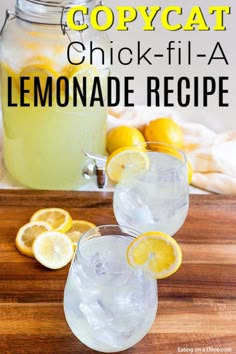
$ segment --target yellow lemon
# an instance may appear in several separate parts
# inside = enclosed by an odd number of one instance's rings
[[[183,133],[181,127],[173,120],[169,118],[159,118],[149,122],[149,123],[145,128],[144,135],[147,141],[156,142],[160,142],[172,145],[173,146],[181,149],[183,145]]]
[[[132,176],[143,171],[148,170],[150,165],[150,161],[148,156],[146,152],[138,148],[134,147],[127,148],[121,148],[115,151],[108,157],[106,165],[106,172],[109,178],[115,183],[119,183],[124,176],[127,177]]]
[[[70,215],[66,210],[59,208],[47,208],[45,209],[41,209],[35,212],[31,218],[31,221],[44,221],[51,225],[54,231],[67,232],[70,228],[72,224],[72,219]]]
[[[134,267],[142,267],[150,273],[154,278],[159,279],[165,278],[171,275],[177,271],[180,266],[182,262],[182,254],[181,249],[177,242],[172,237],[161,232],[146,232],[137,237],[134,241],[132,241],[127,250],[127,260],[130,265]]]
[[[44,232],[52,230],[52,226],[49,224],[45,222],[41,221],[35,221],[26,224],[20,228],[17,234],[15,242],[17,250],[24,255],[31,257],[35,257],[34,256],[32,248],[32,245],[36,237],[37,237]]]
[[[83,234],[92,228],[96,227],[96,225],[88,221],[84,220],[73,220],[70,228],[66,233],[66,234],[70,239],[73,244],[74,248],[76,248],[79,240],[82,235]]]
[[[120,127],[113,128],[107,135],[107,150],[110,154],[111,153],[120,148],[132,146],[136,144],[145,142],[144,136],[142,134],[139,130],[133,127],[125,126],[118,126]]]
[[[52,231],[48,231],[38,236],[35,240],[32,247],[33,249],[34,256],[41,264],[50,269],[59,269],[63,267],[68,264],[71,260],[73,256],[74,251],[72,243],[67,235],[60,232]]]

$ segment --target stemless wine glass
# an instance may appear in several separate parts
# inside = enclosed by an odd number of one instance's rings
[[[129,161],[125,167],[124,172],[119,184],[115,187],[113,202],[113,208],[117,222],[121,225],[128,225],[137,229],[142,232],[149,231],[161,231],[172,236],[178,231],[185,221],[188,212],[189,204],[189,191],[187,171],[187,160],[183,152],[171,146],[162,143],[154,142],[147,142],[136,146],[146,153],[150,163],[148,169],[137,172],[139,169],[135,161]],[[136,173],[131,172],[136,170]]]
[[[151,327],[156,315],[157,305],[157,282],[140,268],[134,268],[129,265],[126,258],[127,247],[138,234],[135,230],[115,225],[96,227],[83,235],[79,242],[67,279],[64,295],[64,308],[66,319],[72,331],[84,344],[93,349],[105,353],[117,352],[128,348],[134,345],[144,337]]]

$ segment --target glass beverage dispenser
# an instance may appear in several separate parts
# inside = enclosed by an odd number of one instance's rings
[[[16,14],[7,13],[6,21],[1,34],[1,85],[3,120],[4,159],[7,170],[13,179],[25,186],[37,189],[73,189],[84,183],[83,172],[87,162],[82,150],[90,151],[100,154],[105,154],[106,125],[106,107],[96,101],[94,106],[90,106],[90,100],[93,88],[94,77],[99,77],[101,88],[105,92],[106,80],[109,70],[105,62],[101,62],[99,53],[93,59],[93,63],[90,62],[90,43],[97,47],[102,48],[105,54],[109,49],[109,42],[105,32],[96,31],[90,26],[85,31],[81,32],[70,30],[66,24],[66,16],[69,8],[81,4],[81,0],[16,0]],[[40,80],[41,96],[47,92],[48,78],[50,77],[52,100],[51,105],[48,100],[45,105],[40,104],[36,105],[34,93],[35,85],[34,77]],[[85,107],[78,98],[76,105],[72,98],[74,91],[73,87],[74,77],[82,88],[86,77],[86,93],[87,103]],[[58,78],[63,76],[68,79],[69,89],[69,103],[63,107],[59,105],[56,99],[58,89],[62,97],[66,85],[63,80],[58,87]],[[95,0],[85,0],[82,4],[90,9],[97,5]],[[73,63],[69,62],[67,53],[69,44],[73,42],[81,42],[83,46],[76,44],[70,46],[70,59]],[[82,16],[81,20],[89,23],[89,16]],[[81,61],[82,55],[85,59],[81,64],[73,65]],[[22,89],[22,78],[26,78]]]

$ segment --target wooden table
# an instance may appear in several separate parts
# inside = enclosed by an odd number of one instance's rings
[[[186,223],[176,236],[183,249],[183,263],[179,271],[169,279],[159,281],[159,307],[156,320],[149,334],[137,345],[125,352],[129,354],[173,354],[181,352],[201,352],[217,353],[217,347],[227,353],[236,353],[236,198],[217,196],[197,196],[191,196],[191,205]],[[64,285],[69,267],[56,271],[51,271],[44,268],[34,260],[21,255],[15,250],[14,239],[18,228],[28,221],[33,212],[42,207],[56,206],[68,209],[74,218],[86,218],[98,224],[115,223],[112,207],[112,193],[9,191],[0,191],[0,354],[34,353],[45,354],[95,353],[81,343],[71,332],[65,320],[62,306]]]

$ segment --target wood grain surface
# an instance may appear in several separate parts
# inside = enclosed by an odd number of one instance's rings
[[[196,195],[191,197],[189,214],[185,224],[175,236],[183,248],[183,263],[179,271],[169,279],[159,281],[159,306],[156,320],[150,332],[139,344],[124,353],[131,354],[148,354],[203,353],[236,353],[236,198],[210,195]],[[42,207],[59,207],[66,208],[74,218],[88,219],[99,225],[115,223],[112,207],[112,194],[103,192],[67,192],[21,191],[0,191],[0,354],[25,354],[30,353],[47,354],[96,353],[84,346],[72,333],[66,323],[63,310],[63,291],[69,267],[56,271],[51,271],[44,268],[34,260],[21,255],[15,250],[14,240],[18,228],[28,221],[33,212]]]

